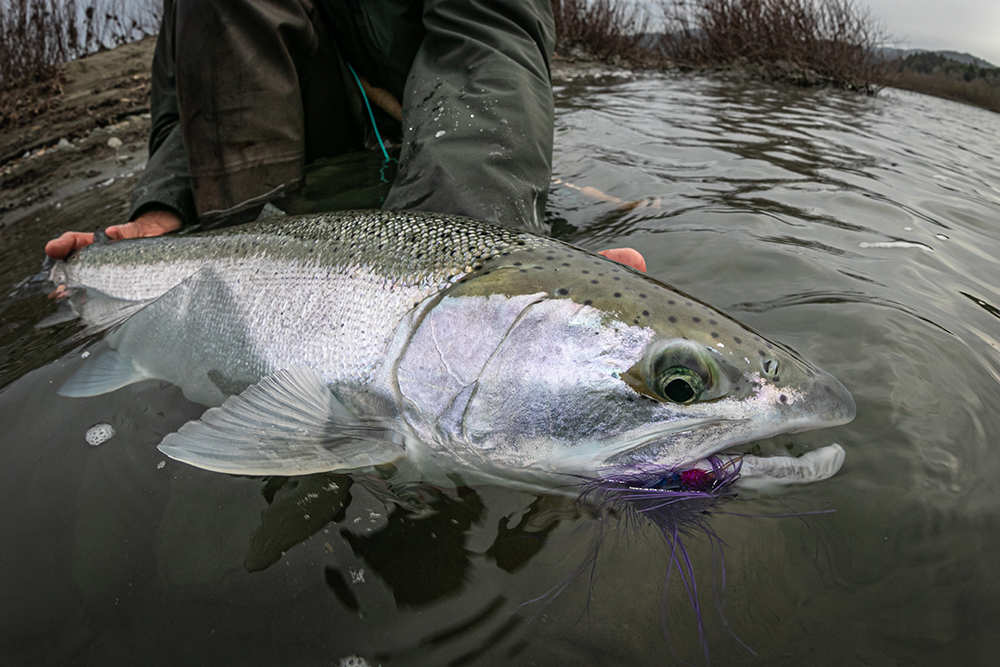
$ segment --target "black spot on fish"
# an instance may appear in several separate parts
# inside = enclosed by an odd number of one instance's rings
[[[556,292],[560,295],[567,295],[569,292],[569,290],[565,288],[559,288]]]
[[[761,357],[766,356],[766,352],[764,350],[760,350],[759,348],[758,353]]]
[[[781,394],[780,396],[779,394],[779,399],[780,403],[785,404],[787,403],[787,396],[783,394]]]
[[[713,339],[717,339],[719,336],[720,335],[716,332],[711,332],[711,334],[710,334]]]
[[[668,300],[668,304],[671,305],[675,305],[675,301],[673,300]]]
[[[742,340],[738,337],[734,337],[733,339],[736,344],[742,344]]]
[[[549,261],[553,260],[556,258],[553,256],[549,255],[548,257],[547,255],[545,259]]]
[[[717,321],[713,319],[710,319],[709,322],[710,325],[717,325]]]
[[[642,313],[643,316],[649,317],[650,313],[648,310],[643,310]]]
[[[696,323],[700,323],[701,322],[701,318],[697,317],[692,317],[692,321]]]
[[[512,264],[514,265],[512,266],[522,266],[522,262],[516,262]]]
[[[646,299],[647,297],[648,296],[644,293],[639,293],[639,295],[638,296],[643,299]]]
[[[676,323],[677,319],[675,316],[669,316],[668,319],[671,323]]]
[[[584,300],[584,305],[590,306],[594,302],[591,300],[586,300],[585,302]]]
[[[684,304],[689,307],[694,305],[693,304],[693,303],[689,301]]]
[[[620,281],[621,278],[617,276],[616,276],[612,278],[614,279],[612,280],[619,281]]]
[[[519,269],[519,272],[522,273],[526,273],[529,271],[526,269]]]
[[[566,267],[570,267],[571,265],[572,264],[568,263],[565,262],[561,264],[561,266]]]
[[[619,298],[623,295],[619,292],[616,292],[612,295],[616,298]]]
[[[595,285],[599,284],[599,281],[595,279],[590,281],[592,283],[590,284],[595,284]]]
[[[584,274],[588,274],[591,272],[588,270],[582,270],[581,273]]]

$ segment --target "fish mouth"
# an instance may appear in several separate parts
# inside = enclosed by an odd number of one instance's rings
[[[720,454],[738,457],[745,446],[770,437],[819,429],[849,423],[854,417],[855,409],[852,401],[834,414],[802,416],[797,419],[762,424],[751,418],[707,418],[688,421],[681,425],[644,434],[632,440],[604,461],[605,470],[615,473],[638,474],[703,465],[708,458]]]
[[[674,425],[668,429],[659,428],[654,432],[641,435],[621,445],[617,452],[605,459],[604,464],[608,469],[618,472],[625,471],[658,470],[683,467],[705,459],[712,455],[765,437],[758,434],[741,437],[725,436],[718,438],[706,436],[706,432],[712,429],[731,434],[741,424],[747,424],[752,420],[715,417],[689,420],[680,425]],[[706,441],[713,443],[706,447]]]
[[[688,449],[689,455],[664,457],[657,454],[665,448],[676,449],[678,436],[704,435],[706,429],[744,423],[751,420],[708,419],[668,437],[646,437],[632,448],[606,461],[609,465],[599,477],[613,485],[624,484],[630,488],[638,487],[681,492],[719,493],[729,487],[769,494],[780,493],[786,487],[822,481],[830,478],[840,470],[846,455],[844,448],[835,443],[810,451],[799,457],[777,454],[770,456],[753,456],[740,451],[742,446],[759,441],[770,434],[725,439],[709,447],[700,447],[697,452]]]

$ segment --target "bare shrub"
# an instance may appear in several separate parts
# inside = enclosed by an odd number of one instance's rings
[[[885,67],[875,50],[889,38],[883,26],[853,0],[663,0],[666,31],[659,44],[664,55],[675,62],[702,65],[715,65],[739,63],[797,69],[807,73],[802,83],[829,82],[872,93],[884,85],[887,76]]]
[[[996,76],[975,78],[967,81],[960,76],[956,77],[939,72],[929,73],[922,73],[911,70],[907,70],[898,74],[892,83],[894,87],[962,102],[1000,113],[1000,87]]]
[[[29,83],[48,80],[54,76],[58,65],[69,60],[100,50],[112,48],[157,32],[162,12],[162,5],[156,0],[73,0],[0,0],[0,90]]]
[[[643,6],[633,2],[616,2],[612,0],[551,0],[556,27],[556,53],[566,54],[582,52],[601,59],[607,59],[613,56],[633,61],[642,59],[647,51],[641,47],[649,22],[649,15]]]

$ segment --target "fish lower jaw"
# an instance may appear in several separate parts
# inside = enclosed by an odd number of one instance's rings
[[[635,439],[619,448],[615,454],[605,458],[601,465],[604,472],[634,474],[685,468],[722,451],[755,441],[760,437],[714,437],[706,431],[722,429],[729,425],[730,429],[746,421],[714,418],[687,424],[681,429],[662,431]]]
[[[638,473],[695,467],[703,463],[711,456],[720,455],[740,457],[748,445],[776,436],[819,429],[846,423],[850,419],[833,419],[812,416],[798,418],[793,421],[769,422],[755,422],[749,419],[706,419],[696,423],[687,423],[683,429],[673,429],[635,439],[601,462],[604,471]]]

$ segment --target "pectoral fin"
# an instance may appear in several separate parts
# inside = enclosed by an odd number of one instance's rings
[[[200,420],[188,422],[176,433],[166,436],[159,446],[160,451],[172,458],[207,470],[241,475],[298,475],[336,470],[350,470],[394,461],[406,454],[401,436],[383,425],[359,419],[339,403],[316,370],[306,367],[294,367],[274,374],[225,401],[221,407],[209,409]]]
[[[67,397],[89,397],[104,394],[152,377],[135,367],[132,361],[119,355],[117,351],[110,349],[99,353],[86,360],[76,374],[60,387],[57,394]]]
[[[96,289],[77,286],[68,289],[61,298],[57,312],[47,317],[37,324],[35,328],[42,328],[78,319],[82,320],[84,327],[67,341],[71,343],[108,330],[118,325],[149,304],[151,299],[134,301],[112,297]]]

